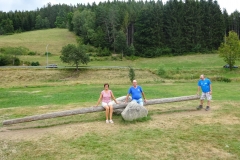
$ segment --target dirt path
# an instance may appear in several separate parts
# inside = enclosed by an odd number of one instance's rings
[[[190,119],[194,121],[195,117],[204,117],[204,119],[211,119],[212,111],[207,112],[204,110],[198,111],[191,109],[185,109],[185,111],[182,111],[171,113],[167,110],[160,113],[162,114],[155,114],[151,116],[152,120],[142,123],[134,123],[129,125],[125,125],[118,120],[116,120],[114,124],[105,124],[105,122],[101,121],[83,123],[65,124],[59,124],[59,125],[42,128],[35,128],[39,126],[38,123],[28,122],[23,126],[17,124],[9,126],[4,126],[0,128],[0,140],[38,140],[47,136],[52,135],[63,136],[61,137],[68,138],[81,134],[83,135],[89,132],[116,132],[121,129],[132,128],[130,129],[137,128],[147,127],[160,128],[173,128],[182,125],[182,127],[188,127],[187,124],[181,124],[181,119],[185,118]]]

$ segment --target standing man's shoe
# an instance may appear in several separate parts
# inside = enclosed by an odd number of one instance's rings
[[[210,108],[208,105],[205,110],[207,111],[211,109]]]
[[[200,105],[195,109],[200,110],[204,107],[201,105]]]

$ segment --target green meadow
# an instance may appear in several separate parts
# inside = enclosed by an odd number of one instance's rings
[[[110,60],[92,61],[83,69],[78,72],[74,69],[61,68],[57,69],[5,68],[0,68],[0,121],[40,114],[95,106],[104,83],[108,82],[112,91],[116,97],[124,96],[131,85],[128,75],[128,69],[115,66],[131,66],[135,69],[136,78],[146,94],[146,99],[165,98],[193,95],[197,94],[197,82],[200,74],[204,74],[212,80],[213,90],[213,98],[210,111],[196,110],[199,100],[150,105],[146,106],[149,112],[148,117],[131,122],[124,121],[120,115],[113,115],[114,124],[105,124],[105,112],[91,113],[43,120],[10,125],[0,125],[0,159],[7,160],[23,160],[27,159],[44,160],[74,159],[78,160],[90,159],[103,160],[108,159],[119,160],[160,159],[167,160],[184,159],[219,160],[233,160],[240,159],[240,69],[228,70],[221,67],[225,64],[217,53],[207,54],[186,55],[175,57],[139,58],[133,61],[125,59],[116,61]],[[49,60],[61,66],[68,65],[61,63],[59,58],[61,47],[68,43],[76,43],[74,35],[66,30],[52,29],[18,34],[4,37],[0,37],[0,45],[11,46],[24,46],[32,50],[36,49],[41,54],[33,56],[21,56],[20,59],[24,58],[45,63],[47,58],[43,55],[46,43],[55,42],[54,54]],[[34,35],[42,41],[41,46],[30,42],[35,40]],[[102,68],[102,66],[114,66],[116,68]],[[62,40],[67,37],[71,37],[70,41]],[[165,70],[164,74],[159,74],[159,70]],[[31,49],[31,45],[37,45]],[[42,42],[51,39],[47,42]]]

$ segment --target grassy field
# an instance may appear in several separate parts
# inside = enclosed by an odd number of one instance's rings
[[[54,55],[60,55],[60,50],[61,52],[62,47],[70,43],[76,43],[76,37],[74,33],[70,32],[66,29],[46,29],[48,30],[43,30],[33,31],[16,34],[4,36],[0,36],[0,48],[8,46],[13,47],[18,47],[22,46],[27,48],[31,51],[35,52],[35,50],[38,54],[42,55],[46,52],[46,48],[47,44],[49,44],[48,48],[48,52],[50,52]]]
[[[240,100],[239,96],[240,90],[240,69],[236,69],[231,72],[222,68],[224,64],[217,54],[199,54],[175,57],[141,58],[134,61],[127,60],[119,61],[91,61],[88,66],[134,66],[137,81],[144,89],[147,99],[161,98],[190,95],[196,94],[199,75],[203,73],[213,81],[213,99],[210,111],[201,110],[197,112],[196,108],[199,104],[198,100],[146,106],[149,112],[148,117],[139,121],[129,122],[124,121],[120,115],[113,115],[114,124],[105,124],[104,112],[102,112],[71,116],[4,126],[0,123],[0,160],[29,160],[90,159],[103,160],[107,159],[122,160],[154,159],[173,160],[179,159],[184,160],[188,159],[193,160],[199,159],[204,160],[233,160],[240,159]],[[105,82],[110,83],[110,88],[116,97],[124,96],[131,84],[128,75],[128,69],[81,69],[78,73],[73,69],[12,69],[0,68],[0,122],[10,119],[58,111],[89,107],[95,105]],[[44,35],[58,34],[48,37],[63,38],[58,33],[69,35],[68,30],[53,29],[55,30],[35,31]],[[45,64],[46,56],[24,56],[30,61],[39,61]],[[0,44],[11,45],[10,37],[0,37]],[[59,60],[59,55],[51,56],[51,63],[63,65]],[[218,81],[217,77],[224,77],[232,81],[228,83]],[[34,37],[32,32],[13,35],[19,36]],[[159,67],[167,72],[160,76],[156,75]],[[65,41],[59,40],[57,46],[64,45]],[[17,44],[24,44],[20,38],[19,41],[12,41]],[[35,48],[42,48],[34,43]],[[29,39],[25,44],[34,41]],[[69,41],[74,42],[74,36]],[[46,37],[40,41],[47,41]],[[56,49],[53,53],[59,53]],[[52,39],[49,43],[56,40]]]
[[[239,82],[233,82],[229,83],[213,81],[213,99],[211,110],[207,112],[203,110],[199,111],[195,109],[198,104],[198,100],[148,106],[149,116],[146,120],[129,123],[122,120],[121,116],[115,115],[113,118],[115,123],[113,125],[105,124],[104,116],[103,112],[65,117],[5,126],[0,125],[0,145],[3,146],[0,150],[0,154],[3,160],[14,159],[92,159],[165,159],[230,159],[234,160],[240,158],[240,115],[239,100],[240,87]],[[7,69],[0,72],[10,80],[14,80],[9,84],[1,84],[0,93],[0,121],[38,114],[94,106],[103,87],[103,82],[110,82],[110,86],[116,97],[126,95],[127,90],[130,85],[127,70],[82,70],[78,73],[70,70],[18,69],[19,70]],[[146,70],[136,70],[136,77],[143,88],[148,99],[190,95],[196,94],[197,89],[196,83],[197,79],[179,81],[175,80],[164,79]],[[104,73],[107,77],[101,77]]]

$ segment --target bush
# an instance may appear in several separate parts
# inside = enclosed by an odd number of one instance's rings
[[[92,46],[88,44],[84,46],[86,46],[86,52],[95,52],[95,48]]]
[[[0,55],[0,66],[4,66],[8,65],[12,63],[11,58],[10,56],[4,55]]]
[[[29,50],[28,48],[24,47],[3,47],[5,48],[1,48],[0,51],[2,53],[10,55],[27,55]]]
[[[137,59],[138,59],[138,57],[133,55],[131,56],[124,57],[128,60],[129,60],[133,61]]]
[[[126,56],[134,56],[135,54],[135,49],[133,45],[131,43],[131,46],[127,47],[124,53],[125,53]]]
[[[167,71],[163,68],[165,67],[159,67],[157,71],[157,75],[161,76],[165,76],[166,72]]]
[[[27,61],[22,62],[24,63],[24,65],[30,66],[31,64],[31,62]]]
[[[231,81],[231,79],[224,77],[218,76],[220,77],[214,77],[212,80],[223,82],[230,83]]]
[[[20,59],[16,57],[15,59],[14,57],[14,66],[19,66],[20,64]]]
[[[46,57],[48,53],[48,56],[52,56],[52,53],[50,52],[45,52],[44,56],[45,55]]]
[[[27,55],[36,55],[38,53],[31,51],[27,53],[29,54]]]
[[[162,54],[164,55],[168,55],[172,53],[172,49],[167,47],[166,47],[162,49]]]
[[[36,62],[31,62],[31,66],[39,66],[40,65],[38,61]]]
[[[103,57],[104,56],[110,56],[111,54],[110,50],[109,49],[105,47],[106,48],[102,49],[99,47],[97,53],[98,51],[97,56]]]
[[[121,55],[115,55],[111,57],[111,60],[115,61],[122,60],[121,57]]]

